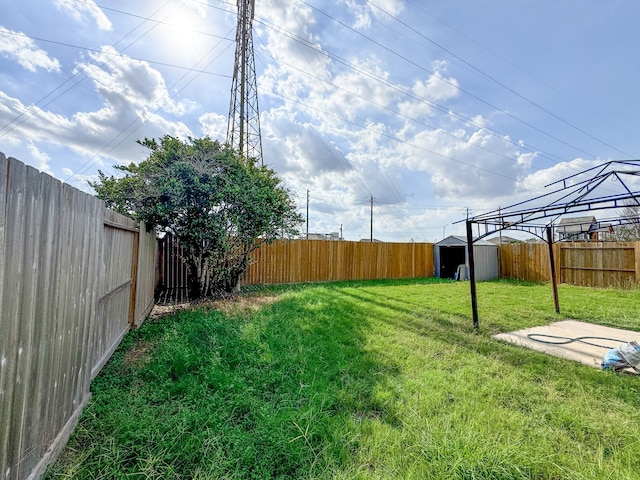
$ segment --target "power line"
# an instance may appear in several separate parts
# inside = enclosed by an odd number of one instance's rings
[[[352,165],[342,157],[336,154],[335,149],[331,148],[327,143],[322,135],[318,135],[319,139],[325,147],[330,156],[335,162],[339,167],[344,168],[351,170],[353,169]],[[358,176],[357,179],[358,181],[356,185],[360,190],[363,195],[370,195],[371,193],[365,182]],[[265,45],[258,33],[256,31],[256,35],[259,41],[264,45]],[[308,120],[304,112],[299,112],[305,120]],[[257,60],[262,61],[259,55]],[[263,67],[267,65],[263,63]],[[278,95],[272,92],[276,96]]]
[[[387,11],[370,0],[365,1],[388,16],[418,35],[422,38],[436,46],[451,56],[470,68],[479,73],[486,78],[492,81],[531,105],[537,108],[561,122],[592,139],[626,156],[631,157],[631,155],[604,141],[587,132],[525,96],[521,94],[489,74],[469,62],[408,24]],[[441,80],[447,80],[438,75]],[[556,140],[557,138],[552,136]]]
[[[24,122],[33,115],[33,112],[37,106],[46,107],[79,84],[86,76],[81,76],[78,69],[72,76],[68,78],[61,84],[42,97],[30,107],[12,120],[0,129],[0,134],[5,134],[9,133]],[[112,46],[115,47],[148,21],[147,18],[130,30]],[[67,88],[45,103],[43,103],[46,99],[53,95],[76,77],[80,77],[77,82]],[[126,50],[146,35],[155,28],[155,26],[149,29],[136,39],[127,45],[122,51]],[[172,0],[168,0],[160,6],[152,15],[156,14],[166,7]],[[6,132],[5,129],[9,127],[18,121],[19,123]],[[92,64],[99,63],[97,58],[90,63]],[[24,116],[28,117],[20,121],[19,121]]]
[[[434,72],[415,62],[403,55],[386,46],[374,39],[366,35],[329,14],[311,5],[304,0],[301,0],[302,3],[330,19],[336,23],[364,38],[375,45],[394,55],[413,66],[435,76],[444,82],[484,104],[518,122],[575,150],[591,157],[595,157],[595,155],[565,141],[508,112],[476,95]]]
[[[73,177],[79,175],[97,163],[98,159],[107,155],[129,138],[144,124],[144,120],[137,126],[124,135],[135,123],[139,121],[139,117],[136,117],[128,124],[114,137],[103,148],[84,164],[64,181],[68,181]],[[189,84],[193,82],[198,75],[197,70],[191,68],[171,86],[170,90],[174,88],[191,72],[195,72],[197,74],[182,87],[169,96],[169,99],[166,101],[153,112],[156,113],[164,108],[168,102],[178,96]],[[219,43],[213,47],[198,60],[195,65],[200,63],[211,53],[218,47]],[[231,44],[229,44],[226,48],[210,61],[204,68],[208,68]],[[117,143],[113,144],[119,137],[123,137]],[[105,150],[110,146],[112,147],[108,150]]]
[[[265,20],[257,19],[256,22],[261,24],[270,29],[276,30],[279,33],[288,37],[294,41],[299,42],[337,62],[342,64],[358,73],[366,76],[396,91],[401,94],[426,105],[444,114],[455,118],[467,125],[485,131],[494,137],[502,141],[541,157],[546,158],[556,165],[559,161],[551,158],[550,154],[539,148],[534,145],[530,147],[525,146],[513,140],[507,135],[492,130],[483,125],[479,124],[474,120],[452,111],[446,107],[419,97],[406,89],[394,84],[374,73],[357,66],[335,54],[324,50],[313,44],[309,43],[306,39],[302,39],[296,35],[271,24]],[[422,122],[413,119],[414,122],[435,130],[437,128]],[[301,72],[315,79],[317,77],[309,72]],[[279,63],[284,65],[288,65],[281,60],[271,57]],[[443,131],[444,135],[453,136],[450,132]],[[333,84],[331,85],[337,88],[342,88]],[[386,107],[382,107],[390,111],[394,111]],[[393,112],[400,116],[404,116],[397,112]],[[484,147],[477,147],[490,151]],[[491,152],[500,155],[502,155],[496,152]],[[367,101],[374,103],[370,100]]]
[[[199,70],[170,63],[151,60],[143,58],[128,56],[121,53],[113,53],[92,48],[35,36],[31,36],[18,32],[7,31],[2,33],[10,34],[52,44],[78,49],[84,51],[98,53],[105,56],[111,55],[110,59],[105,62],[100,62],[97,57],[90,63],[105,66],[111,58],[117,57],[122,58],[129,58],[133,60],[142,61],[150,64],[173,68],[207,75],[230,78],[230,75]],[[30,107],[5,125],[0,130],[0,135],[6,135],[22,124],[25,120],[15,123],[26,115],[27,119],[33,115],[31,111],[37,106],[46,107],[71,90],[87,77],[81,75],[79,70],[57,87],[41,98]],[[142,20],[142,21],[112,45],[115,47],[136,30],[144,24],[150,22],[156,24],[121,50],[122,53],[160,25],[179,27],[178,25],[152,18],[174,0],[168,0],[150,16],[139,15],[81,0],[73,0],[79,3],[90,5]],[[47,102],[42,102],[55,93],[76,77],[82,78]],[[223,40],[233,41],[233,39],[194,29],[193,33],[204,35]],[[230,11],[202,3],[205,5],[225,11]]]
[[[19,32],[0,32],[0,34],[4,33],[31,39],[41,42],[53,44],[72,48],[88,52],[92,52],[107,56],[130,59],[156,65],[194,72],[202,74],[227,78],[232,78],[231,75],[198,70],[193,68],[170,63],[157,61],[146,58],[130,56],[122,53],[108,52],[102,50],[84,46],[33,36],[29,36]],[[223,40],[234,41],[231,38],[219,36],[213,36]],[[107,62],[103,62],[101,66],[106,65]]]
[[[280,97],[291,102],[303,105],[308,109],[317,111],[329,117],[333,117],[355,126],[363,130],[368,130],[397,142],[426,152],[468,167],[510,180],[515,181],[518,179],[472,164],[455,158],[406,141],[385,132],[374,129],[358,123],[354,121],[348,120],[338,116],[311,106],[299,100],[273,92],[272,95]]]
[[[438,128],[420,120],[411,117],[389,107],[379,104],[371,99],[357,93],[335,84],[331,81],[324,80],[318,76],[281,61],[272,56],[262,53],[262,54],[274,60],[307,76],[318,80],[331,86],[336,89],[341,90],[355,97],[381,109],[385,110],[399,117],[404,118],[416,124],[434,131],[438,130]],[[400,87],[394,85],[382,78],[372,75],[372,78],[396,90],[409,97],[432,106],[431,103],[406,91]],[[513,160],[513,158],[485,147],[481,145],[473,144],[473,147],[504,158],[509,160]],[[488,129],[483,127],[482,129],[493,136],[507,143],[520,147],[519,145],[502,137]],[[441,133],[452,138],[459,141],[459,137],[450,132],[442,130]],[[362,73],[357,67],[353,66],[353,69]],[[337,110],[341,109],[333,102]],[[477,125],[469,124],[472,127]]]
[[[419,10],[456,33],[497,58],[501,61],[509,65],[546,88],[564,98],[586,110],[593,115],[598,117],[602,120],[614,126],[619,129],[624,127],[606,118],[600,113],[593,110],[548,83],[535,76],[531,73],[485,45],[479,42],[462,31],[426,10],[421,3],[410,0],[406,0],[408,4]],[[636,155],[627,155],[632,159]],[[627,129],[628,133],[631,131]]]

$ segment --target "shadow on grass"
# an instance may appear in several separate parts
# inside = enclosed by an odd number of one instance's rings
[[[630,391],[630,383],[634,380],[624,376],[612,374],[575,362],[555,357],[520,346],[505,343],[492,337],[493,332],[481,331],[477,333],[473,332],[471,314],[460,314],[459,302],[451,302],[450,306],[431,307],[426,292],[421,302],[404,295],[393,296],[388,291],[359,289],[357,290],[340,290],[341,295],[349,297],[357,302],[393,312],[387,316],[376,314],[393,325],[394,329],[430,339],[433,344],[438,345],[430,362],[452,362],[444,352],[454,350],[465,352],[456,356],[452,369],[465,368],[464,359],[473,354],[486,358],[492,363],[501,365],[505,372],[518,372],[523,378],[536,382],[544,381],[557,385],[557,389],[569,392],[574,389],[580,392],[590,388],[596,395],[604,398],[612,396],[632,406],[640,406],[640,401],[637,395],[639,389],[633,385]],[[540,319],[542,324],[557,320],[550,307],[541,311]],[[540,285],[523,282],[507,282],[506,286],[527,287],[535,287]],[[477,367],[477,360],[471,359],[469,363]],[[492,282],[487,282],[485,286],[490,287]]]
[[[46,478],[143,476],[161,478],[237,478],[248,479],[330,477],[355,446],[341,438],[348,418],[373,419],[392,424],[397,422],[393,409],[372,395],[377,383],[386,381],[396,371],[393,362],[374,356],[365,348],[368,324],[367,316],[359,301],[336,296],[333,291],[317,287],[301,295],[292,293],[252,314],[229,316],[214,310],[185,311],[148,323],[128,336],[112,359],[92,385],[93,396],[67,448],[56,465],[49,469]]]
[[[591,435],[588,425],[576,415],[555,416],[556,411],[568,411],[565,399],[591,389],[587,404],[596,403],[598,398],[617,399],[640,407],[637,391],[631,388],[631,381],[496,341],[487,332],[473,333],[470,313],[464,300],[450,298],[469,285],[398,281],[394,282],[351,282],[280,289],[281,299],[256,311],[227,314],[214,310],[185,311],[147,324],[129,335],[92,386],[93,396],[67,449],[46,478],[121,478],[129,475],[150,478],[381,478],[380,469],[397,462],[395,473],[407,473],[406,464],[411,461],[426,472],[456,465],[458,474],[415,478],[520,478],[514,475],[480,477],[484,464],[489,476],[501,469],[535,471],[518,447],[496,455],[478,446],[494,439],[491,422],[484,438],[463,428],[473,412],[484,405],[491,412],[494,404],[527,416],[527,422],[545,422],[570,436]],[[385,445],[372,447],[371,442],[396,443],[398,458],[385,458]],[[473,461],[449,445],[464,447],[467,440],[477,450]],[[402,410],[401,402],[414,402],[429,395],[433,397],[413,410]],[[445,424],[450,420],[452,427],[428,431],[432,424]],[[404,422],[413,415],[421,427],[407,426]],[[413,449],[412,461],[405,459],[406,449]],[[419,389],[414,393],[402,391],[404,387]],[[486,467],[487,461],[496,461],[498,466]],[[403,383],[408,375],[414,383]],[[459,469],[470,468],[468,476]],[[536,445],[524,445],[535,452]]]

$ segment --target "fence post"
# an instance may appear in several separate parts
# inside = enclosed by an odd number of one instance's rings
[[[129,306],[129,326],[132,330],[135,326],[135,312],[137,296],[138,258],[139,260],[140,237],[140,230],[144,228],[142,222],[139,226],[138,231],[134,233],[132,252],[131,279],[130,297]]]
[[[635,241],[634,244],[635,267],[635,281],[636,285],[640,285],[640,241]]]

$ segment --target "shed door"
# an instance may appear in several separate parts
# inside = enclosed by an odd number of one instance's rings
[[[453,279],[459,265],[465,264],[466,256],[466,246],[440,246],[440,278],[448,278]]]

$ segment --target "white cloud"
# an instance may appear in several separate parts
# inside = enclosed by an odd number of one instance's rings
[[[0,26],[0,52],[7,58],[15,60],[23,67],[29,71],[34,72],[39,68],[49,71],[60,71],[60,65],[57,59],[49,57],[46,51],[39,48],[32,39],[20,32],[11,31],[4,27]]]
[[[514,194],[520,179],[526,175],[531,161],[531,154],[520,152],[518,146],[513,144],[508,137],[500,138],[484,130],[468,132],[462,129],[451,132],[440,129],[419,133],[404,146],[405,155],[403,162],[409,170],[430,172],[434,193],[441,199],[473,198],[480,199],[493,199]]]
[[[53,176],[49,163],[51,159],[45,152],[40,151],[32,141],[28,141],[26,146],[27,150],[31,155],[34,161],[36,168],[42,172],[46,173]]]
[[[349,12],[355,18],[351,26],[355,29],[360,29],[369,28],[372,23],[372,16],[382,21],[388,21],[392,17],[398,16],[402,11],[404,7],[402,0],[376,0],[376,2],[365,1],[364,3],[357,0],[341,0],[347,7]]]
[[[393,102],[400,97],[402,88],[395,88],[389,80],[389,72],[384,69],[378,60],[371,58],[361,60],[355,59],[351,62],[356,70],[348,70],[335,76],[332,84],[340,88],[331,87],[333,94],[329,98],[330,102],[338,106],[339,111],[346,113],[347,118],[354,119],[364,115],[368,116],[367,111],[374,111],[380,115],[380,108],[390,108]]]
[[[435,113],[434,104],[440,105],[453,98],[457,97],[460,91],[457,79],[451,77],[445,78],[446,62],[442,61],[438,61],[433,63],[432,67],[433,73],[424,80],[418,79],[411,88],[411,97],[399,103],[398,108],[401,114],[409,118],[416,119],[423,117],[431,116]]]
[[[102,107],[93,111],[80,111],[69,117],[48,111],[34,105],[27,107],[18,100],[0,91],[0,125],[13,123],[13,127],[4,134],[9,137],[26,138],[34,142],[45,142],[68,147],[86,159],[89,165],[109,166],[114,162],[126,162],[141,159],[141,148],[135,143],[136,139],[146,137],[158,137],[168,134],[184,138],[194,135],[184,123],[172,120],[170,114],[180,114],[183,108],[181,103],[171,100],[161,74],[146,63],[123,56],[112,56],[111,61],[101,65],[85,63],[78,66],[94,83],[96,91],[103,103]],[[102,50],[107,53],[116,53],[109,47]]]
[[[601,164],[602,160],[588,160],[581,158],[577,158],[570,161],[564,162],[560,162],[553,166],[548,168],[540,169],[523,177],[519,183],[519,189],[530,196],[535,196],[546,193],[560,186],[549,188],[548,185],[561,179],[569,177],[583,171]],[[580,180],[585,180],[581,176]]]
[[[117,51],[111,46],[103,46],[101,49],[102,53],[89,53],[93,63],[80,63],[77,68],[82,71],[93,80],[100,95],[108,101],[117,104],[123,101],[129,105],[138,107],[144,110],[151,109],[155,110],[162,109],[169,113],[181,115],[185,110],[184,105],[171,99],[163,78],[159,71],[154,69],[146,62],[119,55]]]
[[[306,179],[312,179],[329,172],[344,172],[352,168],[342,153],[323,136],[314,125],[300,123],[283,108],[279,108],[263,113],[265,122],[262,130],[265,161],[279,172],[286,173],[294,172]]]
[[[207,5],[200,0],[182,0],[182,2],[187,8],[192,9],[201,17],[204,18],[207,16],[207,9],[204,7]]]
[[[378,11],[383,10],[389,14],[393,16],[398,16],[404,9],[404,0],[376,0],[375,3],[379,8],[373,8],[372,6],[372,11]],[[367,4],[371,4],[371,2],[367,2]]]
[[[228,121],[227,117],[213,112],[209,112],[199,117],[199,121],[204,135],[209,136],[212,140],[217,140],[221,142],[225,142],[226,138]]]
[[[75,171],[70,168],[63,168],[62,172],[65,177],[71,179],[70,183],[76,188],[90,194],[94,194],[95,193],[92,187],[90,187],[89,182],[95,182],[99,180],[99,176],[96,174],[85,174]]]
[[[345,4],[347,5],[349,13],[354,16],[354,20],[351,26],[356,30],[361,29],[367,28],[371,26],[371,17],[369,7],[365,4],[360,4],[354,0],[345,0]]]
[[[64,116],[45,111],[35,106],[26,107],[20,100],[10,97],[3,92],[0,92],[0,124],[7,125],[7,129],[2,134],[7,135],[10,133],[15,136],[22,136],[34,139],[47,139],[50,137],[55,140],[60,130],[68,128],[72,126],[72,122]]]
[[[95,22],[99,29],[107,31],[112,30],[112,25],[110,21],[101,9],[97,6],[93,0],[83,0],[82,2],[71,0],[55,0],[55,4],[59,9],[67,11],[77,21],[85,21],[85,15],[87,15]]]

